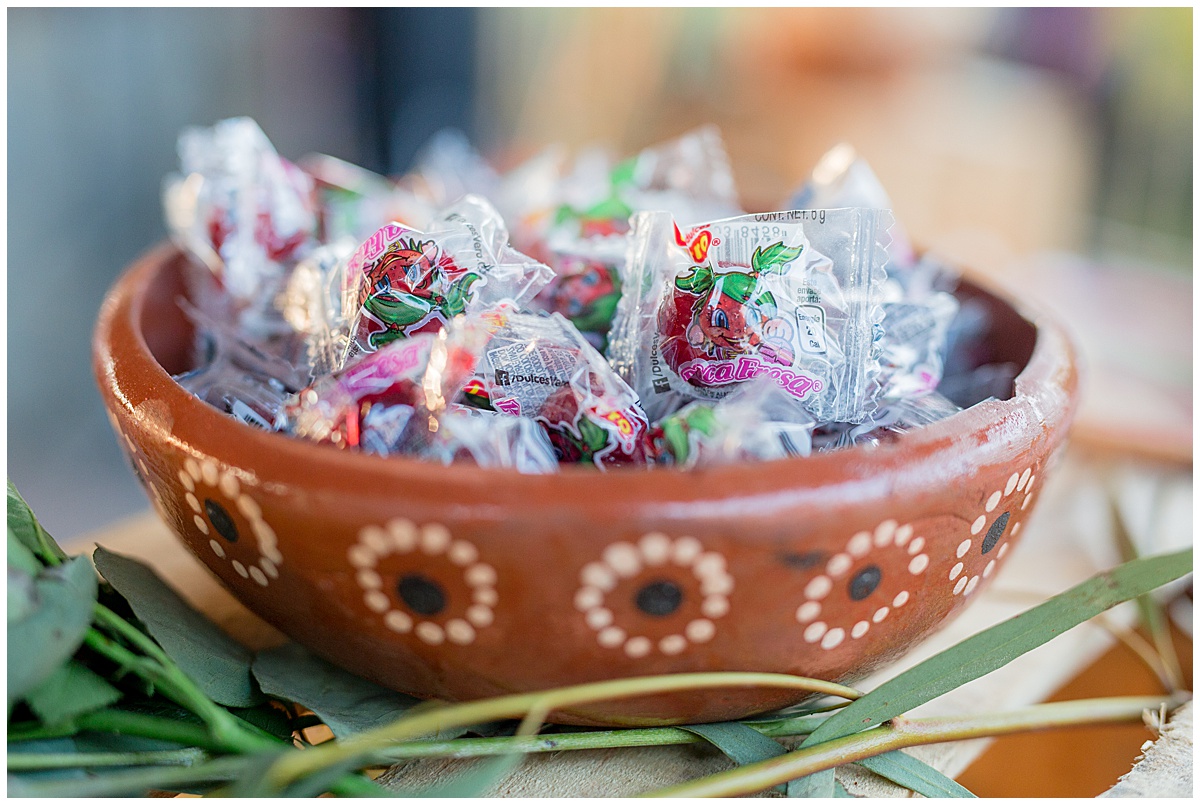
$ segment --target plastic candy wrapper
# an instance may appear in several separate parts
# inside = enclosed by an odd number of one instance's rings
[[[554,275],[550,268],[508,247],[508,233],[496,210],[482,198],[468,196],[442,213],[426,232],[418,231],[395,222],[378,229],[354,254],[347,265],[347,284],[355,293],[357,310],[351,321],[346,363],[363,352],[371,352],[395,340],[442,329],[449,319],[474,309],[483,309],[506,301],[519,307],[527,303]]]
[[[963,410],[951,400],[936,391],[899,399],[877,410],[862,423],[830,423],[820,428],[814,433],[813,442],[815,448],[822,451],[865,445],[876,446],[895,442],[910,430],[937,422]]]
[[[653,422],[694,400],[721,400],[747,380],[765,374],[800,401],[820,421],[861,421],[871,410],[879,362],[873,348],[875,331],[882,317],[881,288],[885,275],[887,228],[892,218],[886,210],[844,209],[795,211],[752,215],[694,226],[682,233],[667,213],[640,213],[634,219],[625,286],[608,352],[614,366],[636,391]]]
[[[847,143],[840,143],[824,154],[815,167],[806,183],[788,199],[785,206],[789,209],[828,209],[846,207],[861,207],[890,210],[893,206],[886,191],[866,161]],[[897,274],[914,265],[915,255],[910,241],[902,226],[894,224],[890,231],[892,240],[888,247],[890,259],[890,273]]]
[[[919,396],[935,390],[942,378],[949,328],[959,309],[958,301],[952,294],[935,288],[944,283],[947,275],[941,263],[932,258],[924,257],[904,275],[903,280],[889,276],[884,286],[882,334],[879,345],[881,369],[879,381],[882,404],[905,398]]]
[[[439,426],[436,431],[425,430],[419,442],[410,444],[412,454],[423,459],[448,465],[455,462],[469,462],[485,468],[504,468],[532,474],[552,473],[558,470],[558,460],[545,431],[532,419],[508,416],[497,412],[453,405],[437,418]]]
[[[287,325],[302,338],[305,352],[304,361],[311,379],[332,373],[340,367],[348,345],[350,320],[354,307],[347,302],[345,275],[347,263],[356,247],[356,241],[342,239],[334,243],[319,247],[293,269],[282,292],[276,297],[275,305]]]
[[[322,242],[328,243],[343,238],[349,238],[359,244],[381,227],[392,221],[403,221],[413,227],[423,227],[434,218],[440,205],[398,186],[386,177],[334,157],[312,153],[301,160],[300,165],[314,179],[320,226],[319,231]]]
[[[602,468],[610,465],[647,463],[644,438],[649,425],[631,388],[613,372],[603,358],[563,316],[508,313],[495,317],[497,326],[479,364],[479,374],[493,408],[503,414],[532,418],[545,429],[560,463],[591,463]]]
[[[569,175],[560,175],[561,161],[547,155],[534,160],[528,169],[515,172],[508,180],[510,187],[531,187],[533,192],[521,192],[513,215],[525,224],[515,232],[518,246],[554,268],[556,277],[535,302],[540,309],[563,314],[599,349],[603,349],[621,292],[620,275],[626,255],[630,215],[641,210],[667,210],[683,221],[707,220],[740,214],[730,165],[719,132],[710,125],[644,151],[616,165],[602,150],[581,153]]]
[[[475,195],[491,198],[498,188],[500,177],[481,155],[473,148],[465,134],[458,130],[447,128],[437,132],[418,151],[411,169],[400,180],[399,184],[430,205],[435,210],[445,208],[467,195]]]
[[[261,129],[250,118],[230,118],[208,129],[187,128],[177,142],[183,175],[168,176],[162,193],[169,231],[177,243],[195,255],[212,270],[228,293],[238,302],[250,302],[262,297],[262,289],[315,245],[317,222],[312,179],[303,171],[278,155]]]
[[[652,451],[658,463],[686,469],[726,464],[749,460],[769,460],[809,455],[812,449],[811,434],[816,422],[800,402],[767,378],[760,377],[742,386],[734,393],[717,403],[693,402],[662,420],[650,432]]]

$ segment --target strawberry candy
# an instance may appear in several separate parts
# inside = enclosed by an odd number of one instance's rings
[[[469,196],[444,211],[424,233],[395,222],[385,225],[364,242],[349,260],[346,277],[357,307],[351,326],[346,361],[363,352],[371,352],[395,340],[441,330],[448,320],[469,310],[507,302],[518,307],[534,296],[553,276],[552,270],[507,246],[508,234],[498,213],[482,198]]]
[[[694,400],[720,400],[748,380],[766,373],[821,421],[860,421],[873,406],[874,377],[880,369],[873,343],[882,314],[880,306],[890,213],[884,210],[857,209],[807,210],[752,215],[693,226],[682,232],[667,213],[641,213],[634,217],[625,286],[609,351],[611,363],[636,391],[653,421]]]

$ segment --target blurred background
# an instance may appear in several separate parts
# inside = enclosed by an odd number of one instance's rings
[[[124,266],[165,235],[159,196],[162,178],[177,167],[176,138],[183,126],[252,115],[286,158],[321,151],[381,172],[400,173],[429,136],[445,126],[459,127],[498,168],[510,167],[549,143],[604,144],[627,154],[705,122],[716,122],[726,138],[744,205],[751,210],[777,209],[827,149],[842,140],[854,144],[875,169],[914,240],[995,277],[1069,318],[1084,348],[1090,388],[1077,436],[1191,466],[1192,18],[1191,9],[831,9],[401,9],[191,10],[15,9],[8,11],[8,473],[54,533],[64,540],[147,505],[116,445],[91,376],[89,341],[102,296]]]

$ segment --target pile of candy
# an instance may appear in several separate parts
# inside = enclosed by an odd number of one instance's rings
[[[344,449],[534,472],[554,472],[561,463],[696,467],[885,442],[1011,388],[1013,367],[973,361],[987,313],[956,302],[953,275],[932,259],[917,259],[888,210],[891,203],[868,166],[845,145],[830,151],[782,212],[748,214],[740,208],[720,133],[708,126],[619,162],[596,150],[570,159],[554,148],[510,172],[498,175],[459,134],[441,133],[424,149],[412,171],[395,181],[327,156],[310,156],[297,165],[280,157],[254,121],[238,117],[180,137],[181,173],[167,178],[163,200],[172,237],[190,256],[188,314],[196,326],[196,369],[175,378],[186,390],[248,424]],[[946,363],[957,365],[955,377],[942,378]]]

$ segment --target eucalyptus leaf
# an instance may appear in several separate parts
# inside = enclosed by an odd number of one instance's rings
[[[67,722],[80,715],[104,708],[120,699],[122,694],[103,678],[78,661],[73,659],[56,669],[44,682],[28,692],[25,698],[33,712],[49,727]]]
[[[277,738],[290,742],[293,732],[289,716],[279,707],[269,702],[265,702],[253,708],[230,708],[231,712],[240,719]]]
[[[1192,568],[1192,549],[1135,560],[1099,574],[1031,609],[975,635],[899,674],[831,716],[800,745],[809,746],[853,734],[884,722],[1004,665],[1012,660],[1114,606],[1186,575]]]
[[[738,722],[715,723],[681,726],[680,728],[703,738],[712,744],[738,765],[744,765],[780,756],[787,751],[781,744],[746,725]]]
[[[37,602],[34,577],[20,569],[10,566],[8,570],[7,581],[7,619],[8,623],[21,620],[29,616],[36,610]]]
[[[8,528],[21,543],[46,565],[58,565],[67,559],[66,555],[39,523],[29,507],[9,479],[7,489],[7,516]]]
[[[264,700],[250,672],[253,655],[186,602],[150,568],[131,558],[97,547],[94,556],[96,566],[104,577],[129,603],[134,613],[170,658],[214,701],[229,707],[250,707]]]
[[[837,796],[837,789],[842,787],[836,782],[834,769],[828,769],[789,781],[786,787],[786,796],[794,798],[828,798]]]
[[[523,759],[523,754],[516,753],[509,755],[486,759],[479,762],[451,780],[416,792],[406,791],[395,792],[397,796],[429,798],[480,798],[485,796],[518,767]]]
[[[902,751],[895,751],[857,761],[859,765],[891,781],[927,798],[975,798],[974,794],[966,788],[933,767]]]
[[[78,557],[58,566],[44,569],[33,583],[32,610],[24,617],[8,624],[7,638],[8,662],[8,707],[10,712],[14,702],[23,697],[49,677],[76,652],[90,626],[97,589],[97,578],[86,558]]]
[[[45,782],[85,780],[89,775],[83,768],[69,768],[25,772],[8,774],[8,797],[33,795],[25,793],[26,787]],[[40,739],[7,744],[8,754],[73,754],[79,751],[72,737],[60,737],[58,738]]]
[[[9,566],[30,576],[35,576],[39,574],[43,567],[42,563],[38,560],[32,551],[21,541],[10,526],[8,530],[7,561]]]
[[[833,789],[833,798],[855,798],[853,794],[849,793],[847,789],[839,782],[835,781]]]
[[[298,703],[311,710],[324,721],[339,739],[390,723],[409,709],[421,703],[418,699],[389,690],[337,667],[316,656],[297,644],[290,643],[259,653],[253,661],[253,673],[263,691],[270,695]],[[440,734],[441,738],[454,738],[466,730],[460,729],[451,734]]]

